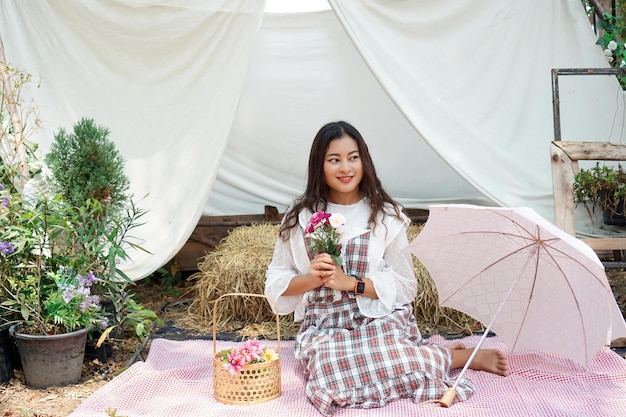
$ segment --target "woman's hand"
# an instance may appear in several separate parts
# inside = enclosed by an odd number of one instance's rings
[[[342,269],[335,264],[330,255],[324,253],[315,256],[311,262],[309,272],[303,275],[298,275],[292,278],[287,288],[283,293],[284,296],[298,295],[322,286],[333,289],[343,291],[353,291],[355,278],[346,276]]]
[[[351,291],[354,287],[354,278],[347,276],[341,268],[337,266],[330,255],[325,253],[323,253],[314,257],[311,263],[310,273],[315,279],[320,279],[320,286],[341,291]]]

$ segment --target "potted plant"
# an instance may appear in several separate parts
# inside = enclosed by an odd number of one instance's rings
[[[33,148],[27,147],[28,180],[24,181],[20,166],[3,163],[0,167],[0,218],[3,226],[0,232],[0,314],[4,321],[20,321],[20,326],[14,326],[13,333],[19,348],[26,344],[22,339],[46,338],[63,339],[76,332],[81,332],[78,351],[84,354],[87,331],[102,331],[108,326],[122,329],[126,323],[140,336],[147,334],[151,323],[157,320],[156,314],[135,301],[128,288],[133,282],[117,268],[117,261],[127,258],[126,248],[139,246],[129,242],[128,232],[138,225],[138,220],[145,212],[138,209],[129,195],[125,195],[123,166],[115,148],[108,143],[98,142],[98,134],[106,130],[95,125],[92,120],[83,119],[75,128],[74,134],[67,135],[62,129],[56,136],[49,159],[51,168],[34,156]],[[35,377],[28,375],[26,359],[21,357],[26,381],[30,386],[43,387],[77,382],[82,368],[82,354],[75,354],[78,371],[66,380],[52,382],[47,376],[64,374],[61,370],[52,371],[54,364],[68,365],[66,361],[50,354],[52,348],[48,348],[46,369]],[[84,181],[67,184],[60,172],[68,169],[54,159],[70,161],[74,182],[78,176]],[[124,192],[118,194],[96,185],[96,180],[116,186]],[[109,313],[101,308],[101,300],[111,300],[115,308]],[[111,173],[120,177],[122,182],[110,179]],[[93,149],[96,154],[85,152],[85,148]],[[94,195],[89,192],[98,189],[100,194]],[[21,191],[17,184],[23,184]]]
[[[141,225],[140,220],[147,211],[139,209],[128,190],[130,182],[124,172],[124,159],[109,138],[110,130],[97,124],[93,119],[82,118],[73,126],[73,130],[69,132],[62,128],[56,133],[49,152],[44,158],[51,171],[50,187],[74,207],[76,216],[73,231],[76,239],[73,243],[80,252],[90,255],[82,258],[84,269],[95,270],[102,278],[100,285],[105,302],[110,304],[112,324],[108,331],[115,329],[123,333],[128,326],[140,337],[146,336],[151,324],[158,321],[157,314],[138,303],[129,288],[135,284],[117,265],[120,260],[128,260],[127,248],[148,252],[128,235],[131,230]]]
[[[27,385],[39,388],[55,385],[65,385],[79,381],[82,370],[82,362],[88,332],[93,328],[106,328],[108,320],[102,312],[98,295],[91,294],[91,288],[98,280],[92,272],[82,275],[74,269],[76,263],[75,254],[66,240],[72,229],[71,219],[68,215],[68,206],[46,194],[35,201],[24,200],[9,183],[0,185],[0,215],[3,225],[0,235],[0,291],[4,300],[0,303],[0,312],[6,321],[16,322],[10,328],[10,333],[15,339]]]
[[[29,320],[12,325],[9,332],[15,339],[20,357],[26,383],[30,386],[37,388],[66,385],[78,382],[82,373],[82,368],[88,333],[94,328],[105,329],[108,324],[108,319],[103,313],[98,295],[91,294],[91,287],[98,279],[91,273],[85,277],[68,268],[62,268],[57,272],[48,272],[55,281],[55,287],[47,292],[43,301],[41,313],[32,316],[34,324],[41,320],[41,324],[28,326]],[[16,307],[25,305],[20,300],[12,299]],[[50,333],[43,335],[38,333],[41,328],[47,328]]]
[[[574,176],[573,191],[574,189],[574,200],[576,204],[583,204],[591,216],[597,207],[603,212],[603,223],[613,225],[626,225],[626,210],[624,206],[624,198],[626,195],[626,173],[620,163],[616,166],[601,164],[597,161],[596,165],[589,169],[581,169]]]

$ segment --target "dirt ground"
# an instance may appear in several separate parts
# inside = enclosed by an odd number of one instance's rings
[[[15,370],[15,377],[6,384],[0,386],[0,417],[66,417],[93,393],[137,360],[146,360],[150,344],[130,334],[123,339],[112,341],[110,350],[111,356],[105,362],[93,357],[85,359],[82,377],[78,384],[64,387],[54,387],[43,390],[29,388],[24,383],[23,373],[19,370]],[[155,329],[157,334],[162,330],[172,329],[190,329],[191,334],[197,335],[204,332],[209,335],[213,330],[209,327],[190,326],[188,309],[193,296],[192,283],[183,279],[176,286],[166,285],[154,279],[141,281],[134,289],[138,299],[146,306],[157,312],[166,325],[161,329]],[[612,287],[622,311],[626,315],[626,271],[612,269],[607,272]],[[177,337],[184,338],[188,335],[184,332]]]

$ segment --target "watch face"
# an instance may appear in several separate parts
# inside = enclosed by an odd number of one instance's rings
[[[361,281],[357,283],[356,292],[358,294],[363,294],[365,290],[365,283]]]

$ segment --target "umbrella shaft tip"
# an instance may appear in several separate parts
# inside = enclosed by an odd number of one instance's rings
[[[456,395],[456,390],[453,388],[448,388],[438,402],[440,406],[445,408],[449,408],[453,401]]]

